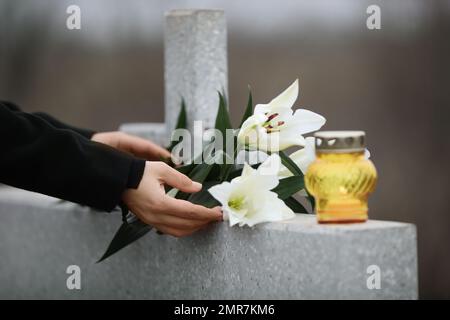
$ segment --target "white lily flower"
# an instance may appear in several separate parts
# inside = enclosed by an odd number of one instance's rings
[[[233,179],[231,182],[224,182],[209,189],[210,194],[222,204],[222,209],[224,213],[224,219],[228,219],[231,227],[236,224],[242,226],[247,225],[251,227],[258,223],[274,221],[279,221],[291,218],[295,216],[291,209],[271,190],[279,184],[278,172],[281,164],[281,160],[277,154],[273,154],[256,169],[254,169],[247,164],[244,164],[244,168],[241,176]]]
[[[314,137],[307,137],[305,140],[305,146],[301,149],[293,153],[289,156],[297,165],[305,175],[309,166],[316,158],[315,145],[315,141]],[[283,165],[281,165],[279,173],[279,177],[282,178],[292,176],[292,173]],[[368,149],[365,149],[364,155],[365,159],[370,159],[370,153]]]
[[[325,124],[326,119],[320,115],[308,110],[303,109],[299,109],[294,112],[292,108],[298,96],[298,78],[292,85],[267,104],[259,104],[255,106],[254,114],[247,119],[243,124],[239,132],[238,137],[239,143],[246,146],[250,149],[257,149],[265,151],[276,152],[295,145],[304,146],[305,140],[302,135],[319,129]]]

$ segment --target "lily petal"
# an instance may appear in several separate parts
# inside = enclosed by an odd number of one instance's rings
[[[259,166],[257,170],[260,175],[271,175],[276,176],[281,166],[281,160],[278,154],[272,154]]]
[[[296,79],[291,85],[280,94],[269,102],[268,104],[257,104],[255,107],[254,114],[260,114],[273,113],[275,108],[291,109],[298,97],[299,88],[298,83],[298,79]]]
[[[298,166],[305,175],[307,169],[311,163],[315,160],[316,157],[315,152],[315,141],[314,137],[307,137],[305,140],[305,147],[291,154],[290,157]]]
[[[257,104],[254,109],[254,114],[257,115],[263,115],[272,111],[272,106],[269,104]]]
[[[304,146],[305,142],[305,138],[298,133],[289,134],[288,132],[280,132],[280,136],[279,141],[280,139],[279,146],[278,150],[284,150],[290,147],[295,146]],[[274,151],[279,151],[277,150],[271,150]]]
[[[262,115],[252,115],[243,123],[239,131],[237,139],[240,145],[244,145],[252,148],[256,148],[258,143],[258,136],[262,125],[267,119]]]
[[[232,227],[233,226],[241,221],[242,220],[232,214],[228,214],[229,225]]]
[[[232,190],[231,187],[231,183],[229,182],[223,182],[223,183],[216,185],[215,185],[208,189],[208,191],[214,198],[220,202],[223,206],[228,205],[228,201]]]
[[[294,112],[293,117],[288,125],[291,127],[296,127],[299,134],[304,134],[312,132],[318,130],[325,124],[326,120],[324,117],[314,112],[304,109],[299,109]]]
[[[244,223],[251,227],[258,223],[265,222],[272,222],[279,221],[291,218],[295,216],[292,210],[288,207],[285,204],[281,199],[279,199],[275,193],[270,191],[266,191],[263,195],[263,199],[264,205],[259,208],[257,212],[253,215],[246,217]]]
[[[251,174],[256,170],[251,167],[251,166],[246,163],[245,162],[244,166],[241,176],[242,177],[246,177],[251,175]]]
[[[287,108],[291,108],[294,104],[298,97],[299,88],[298,83],[298,79],[296,79],[291,85],[280,94],[278,96],[271,100],[272,101],[268,104],[274,107]]]

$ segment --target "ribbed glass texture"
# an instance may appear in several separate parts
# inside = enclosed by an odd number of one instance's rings
[[[368,206],[367,202],[369,194],[374,190],[377,179],[377,173],[373,163],[369,160],[364,158],[364,152],[340,153],[325,153],[317,152],[317,158],[309,167],[305,176],[305,182],[308,192],[314,196],[316,203],[316,208],[317,218],[319,223],[333,223],[362,222],[368,220]]]

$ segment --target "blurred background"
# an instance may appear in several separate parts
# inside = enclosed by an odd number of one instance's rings
[[[118,0],[0,0],[0,98],[15,101],[27,111],[45,111],[69,123],[98,130],[116,130],[121,123],[164,121],[163,68],[163,33],[164,11],[176,8],[225,8],[228,24],[229,82],[230,106],[236,124],[246,103],[247,85],[251,84],[255,102],[267,102],[299,76],[300,80],[300,98],[297,104],[324,115],[328,121],[324,129],[361,129],[366,131],[372,158],[379,172],[379,185],[370,202],[370,218],[411,222],[417,225],[418,233],[420,298],[450,298],[450,179],[449,175],[450,149],[448,127],[450,110],[450,1],[391,0],[307,1],[280,0],[260,1],[237,1],[213,0],[208,1]],[[81,6],[82,30],[66,29],[66,9],[71,3]],[[366,26],[366,9],[371,3],[381,7],[381,30],[368,30]]]

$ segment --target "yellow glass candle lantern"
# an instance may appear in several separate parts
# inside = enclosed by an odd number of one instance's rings
[[[319,223],[334,223],[363,222],[368,219],[368,195],[374,190],[377,178],[377,172],[372,162],[365,157],[365,133],[361,131],[324,131],[315,133],[316,160],[309,166],[305,176],[305,183],[307,191],[315,197],[317,218]]]

